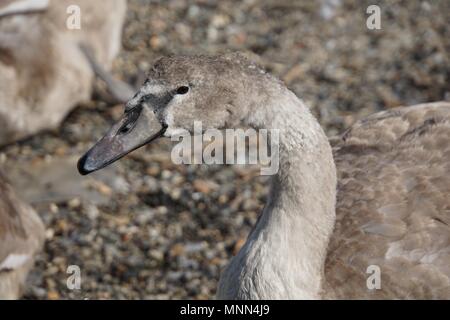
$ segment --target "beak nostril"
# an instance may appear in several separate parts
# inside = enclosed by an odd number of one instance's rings
[[[135,126],[140,115],[142,110],[142,107],[135,107],[125,113],[125,117],[126,117],[123,124],[118,130],[116,134],[125,134],[130,132],[134,127]]]
[[[134,122],[127,122],[129,123],[125,123],[122,127],[121,126],[117,132],[117,134],[126,134],[130,132],[134,127],[136,123]]]
[[[125,134],[129,132],[132,126],[131,124],[128,124],[124,126],[119,129],[118,133],[121,134]]]

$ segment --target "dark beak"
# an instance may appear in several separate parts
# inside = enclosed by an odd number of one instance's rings
[[[117,123],[83,156],[79,160],[77,166],[80,174],[85,175],[95,171],[101,169],[118,160],[127,154],[140,147],[150,142],[163,135],[166,127],[161,124],[153,112],[148,107],[138,106],[125,113],[121,120]]]

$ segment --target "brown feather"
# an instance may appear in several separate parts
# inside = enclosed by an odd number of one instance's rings
[[[326,282],[324,290],[330,298],[413,298],[417,299],[450,298],[450,107],[450,103],[439,102],[394,109],[376,114],[356,123],[338,139],[333,139],[334,154],[338,172],[338,187],[335,231],[330,241],[325,273]],[[381,267],[381,289],[367,289],[366,282],[368,275],[365,269],[372,264]]]
[[[44,239],[44,227],[39,217],[31,207],[19,199],[0,172],[0,299],[10,299],[19,297],[25,280],[29,270],[32,266],[34,261],[34,256],[41,250]],[[16,257],[17,265],[11,264],[12,257]]]

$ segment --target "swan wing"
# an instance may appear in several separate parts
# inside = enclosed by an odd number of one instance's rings
[[[401,107],[378,113],[356,123],[333,143],[334,154],[338,173],[338,187],[335,230],[330,242],[325,271],[325,291],[333,298],[450,298],[450,102],[437,102],[409,107]],[[373,277],[379,277],[379,282]]]
[[[2,0],[0,3],[0,17],[15,14],[21,14],[40,11],[47,9],[49,4],[49,0]]]

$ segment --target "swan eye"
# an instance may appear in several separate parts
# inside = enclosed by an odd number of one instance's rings
[[[189,87],[187,86],[183,86],[179,87],[176,91],[176,94],[180,94],[181,95],[185,94],[189,91]]]

